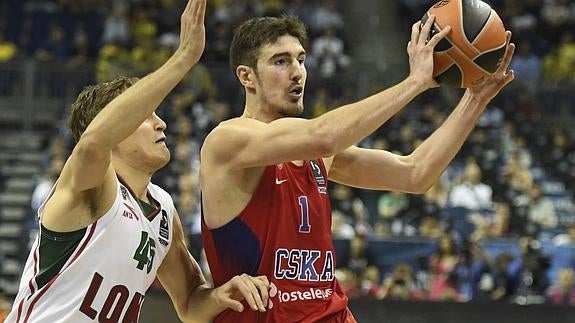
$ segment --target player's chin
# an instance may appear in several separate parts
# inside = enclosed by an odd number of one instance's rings
[[[171,155],[168,149],[166,149],[166,150],[158,154],[156,160],[157,169],[159,169],[163,167],[169,163],[171,156]]]
[[[290,110],[294,116],[298,116],[302,114],[304,110],[303,99],[303,98],[298,99],[300,100],[294,100],[290,102],[289,107],[290,105]]]

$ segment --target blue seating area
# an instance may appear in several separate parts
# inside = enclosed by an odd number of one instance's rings
[[[385,239],[377,238],[367,240],[367,254],[366,256],[371,263],[379,268],[382,273],[390,273],[395,265],[399,263],[405,263],[413,267],[415,271],[426,270],[428,259],[436,250],[436,239],[417,237],[394,237]],[[541,242],[541,253],[550,259],[550,266],[547,272],[547,278],[551,281],[555,281],[558,273],[562,268],[571,268],[575,267],[575,246],[571,245],[567,246],[557,246],[550,242]],[[480,244],[490,258],[494,259],[503,252],[507,252],[513,256],[515,261],[520,261],[521,257],[520,250],[517,240],[513,239],[503,239],[501,240],[490,240],[484,241]],[[337,266],[342,267],[349,261],[350,253],[348,240],[340,239],[334,241],[337,257]]]

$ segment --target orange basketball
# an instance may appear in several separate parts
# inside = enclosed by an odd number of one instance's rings
[[[479,83],[487,76],[495,72],[505,52],[506,44],[505,28],[498,14],[485,2],[478,0],[444,0],[436,3],[429,9],[422,19],[423,24],[432,13],[436,18],[432,30],[433,35],[449,24],[452,28],[448,35],[436,45],[434,55],[434,77],[438,83],[449,86],[465,88]]]

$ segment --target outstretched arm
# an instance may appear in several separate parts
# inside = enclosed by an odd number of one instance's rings
[[[371,150],[352,147],[335,156],[331,165],[329,177],[334,181],[357,187],[418,193],[423,193],[434,183],[455,156],[474,127],[485,107],[497,94],[504,87],[514,79],[513,72],[507,70],[511,61],[515,47],[513,43],[509,44],[511,33],[507,32],[508,45],[503,59],[497,71],[483,83],[467,90],[458,104],[442,126],[438,129],[408,156],[400,156],[384,151]]]
[[[449,32],[450,28],[445,28],[428,41],[428,35],[435,17],[431,17],[421,30],[419,22],[413,25],[411,41],[408,46],[411,70],[409,77],[395,86],[358,102],[335,109],[317,118],[310,120],[291,118],[281,118],[270,123],[266,123],[245,118],[241,122],[225,123],[214,130],[207,138],[204,147],[208,147],[210,153],[201,157],[213,164],[222,161],[232,169],[240,169],[263,166],[291,160],[312,159],[333,155],[351,146],[369,135],[404,107],[418,94],[437,84],[432,80],[433,62],[433,47]]]
[[[190,0],[187,5],[181,17],[180,45],[172,57],[159,69],[143,78],[109,103],[94,119],[88,126],[75,148],[63,171],[60,181],[60,185],[67,186],[74,192],[80,192],[97,187],[103,182],[105,173],[110,171],[110,155],[113,148],[136,130],[154,112],[161,102],[200,58],[204,48],[205,40],[204,15],[207,0]]]
[[[269,282],[265,276],[255,277],[246,275],[236,276],[227,283],[214,289],[208,287],[198,264],[188,251],[184,234],[179,217],[176,213],[173,222],[173,239],[172,244],[157,273],[158,278],[169,295],[180,318],[183,322],[208,322],[221,312],[228,308],[241,312],[245,310],[241,302],[245,300],[251,308],[246,310],[257,310],[264,312],[268,304],[268,296]]]

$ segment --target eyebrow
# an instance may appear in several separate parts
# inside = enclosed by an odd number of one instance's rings
[[[280,57],[289,57],[292,55],[288,52],[279,52],[281,53],[277,53],[270,57],[269,60],[273,60]],[[300,56],[308,54],[303,50],[296,56]]]

